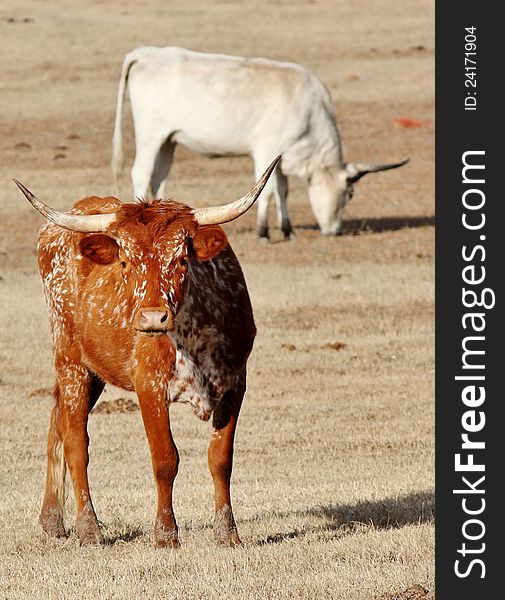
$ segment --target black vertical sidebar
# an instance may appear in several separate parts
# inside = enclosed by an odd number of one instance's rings
[[[503,540],[505,498],[500,486],[505,474],[505,391],[500,376],[505,370],[503,299],[501,280],[505,278],[505,187],[498,182],[505,177],[505,98],[501,99],[505,52],[505,30],[496,5],[489,2],[450,2],[439,0],[436,5],[436,400],[436,597],[440,600],[486,599],[502,597],[501,577],[505,576]]]

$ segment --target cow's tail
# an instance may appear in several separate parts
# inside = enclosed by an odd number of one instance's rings
[[[122,115],[127,82],[129,71],[132,65],[137,61],[137,57],[131,52],[126,55],[123,64],[118,89],[116,109],[112,143],[112,149],[111,168],[114,182],[116,187],[116,191],[118,191],[118,181],[119,173],[123,165],[124,157],[122,147]]]
[[[50,428],[48,444],[48,479],[52,480],[53,491],[56,501],[57,509],[60,515],[64,515],[65,495],[66,461],[65,459],[63,441],[58,430],[58,419],[60,396],[59,384],[56,382],[53,392],[55,400],[55,405],[51,414]]]
[[[52,449],[51,463],[53,487],[57,503],[58,510],[61,515],[63,515],[65,502],[65,488],[66,462],[64,456],[63,441],[59,438],[56,440]]]

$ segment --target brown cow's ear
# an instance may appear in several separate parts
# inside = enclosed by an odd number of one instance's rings
[[[193,245],[196,255],[199,260],[208,260],[214,257],[225,248],[228,243],[227,237],[223,229],[216,225],[211,225],[207,226],[203,226],[198,229],[192,240]]]
[[[109,264],[117,259],[119,255],[119,249],[117,243],[111,238],[105,235],[94,235],[83,238],[79,243],[80,250],[81,254],[96,263],[104,265]]]

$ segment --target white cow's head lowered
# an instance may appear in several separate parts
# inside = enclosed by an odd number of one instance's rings
[[[329,166],[317,169],[309,179],[309,195],[311,206],[322,233],[326,235],[331,234],[335,235],[340,233],[342,225],[342,220],[345,207],[353,195],[353,184],[368,173],[383,171],[400,167],[407,163],[409,158],[397,163],[382,164],[352,163],[343,163],[342,167]]]

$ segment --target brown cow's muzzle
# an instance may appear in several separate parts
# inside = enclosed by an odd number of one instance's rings
[[[166,333],[166,332],[174,330],[174,319],[171,311],[164,308],[141,308],[135,317],[134,324],[135,329],[140,332],[153,335]]]

